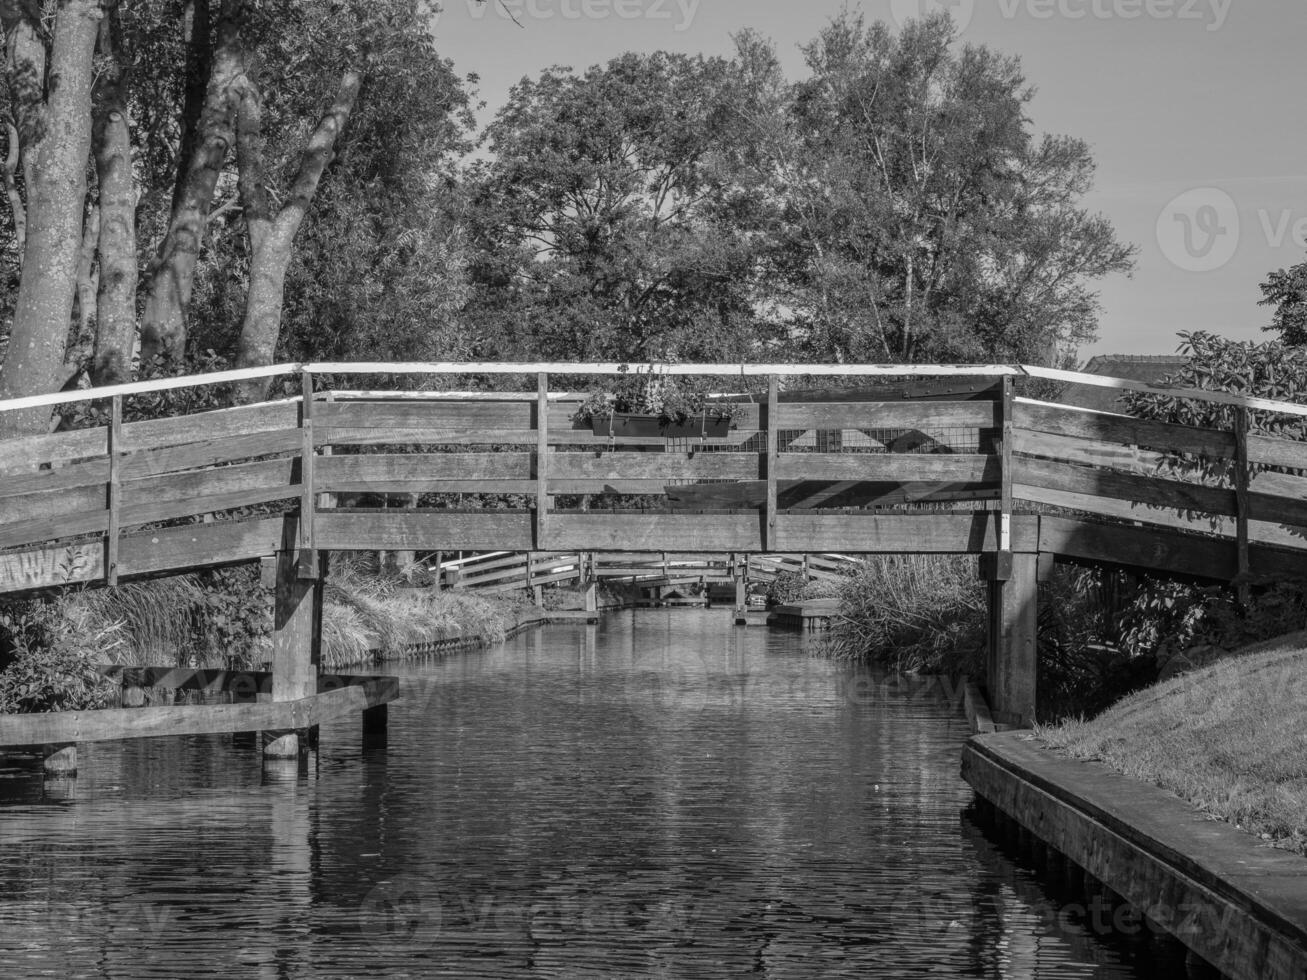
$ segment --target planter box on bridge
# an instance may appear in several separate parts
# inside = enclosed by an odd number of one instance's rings
[[[617,438],[724,438],[729,434],[731,422],[730,418],[712,417],[705,414],[690,418],[683,422],[671,422],[655,414],[614,413],[592,416],[590,422],[592,432],[598,436]]]

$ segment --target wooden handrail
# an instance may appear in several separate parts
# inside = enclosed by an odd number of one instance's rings
[[[400,363],[296,362],[260,367],[21,397],[0,401],[0,412],[48,407],[121,395],[125,396],[301,373],[442,375],[485,374],[513,376],[546,373],[565,375],[608,375],[653,373],[671,376],[765,377],[770,375],[820,377],[1029,377],[1110,389],[1147,393],[1307,418],[1307,404],[1198,389],[1170,388],[1133,380],[1027,365],[818,364],[784,363],[645,364],[545,362],[533,363],[499,362],[404,362]]]

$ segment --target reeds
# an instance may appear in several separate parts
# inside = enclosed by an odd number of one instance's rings
[[[502,641],[511,627],[511,603],[470,593],[408,588],[402,579],[379,576],[362,557],[348,557],[333,561],[324,599],[322,661],[324,669],[336,670],[410,655],[414,650],[452,639],[463,639],[480,646]]]
[[[985,637],[986,593],[977,573],[976,558],[967,556],[878,555],[867,558],[837,589],[842,609],[827,645],[831,654],[839,658],[867,660],[895,670],[975,672]]]

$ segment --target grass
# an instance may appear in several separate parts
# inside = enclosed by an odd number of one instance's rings
[[[1201,810],[1279,847],[1307,855],[1307,633],[1297,633],[1244,648],[1237,655],[1131,695],[1091,721],[1077,720],[1036,730],[1047,746],[1078,759],[1097,761],[1122,774],[1169,789]]]
[[[877,555],[862,561],[856,571],[834,589],[834,595],[841,600],[841,612],[829,640],[829,652],[840,658],[870,660],[895,670],[973,672],[979,666],[955,655],[960,652],[970,653],[985,641],[986,591],[978,576],[975,559],[967,556]]]
[[[322,668],[333,671],[406,656],[414,646],[463,637],[470,643],[484,646],[502,640],[513,623],[514,602],[462,592],[442,592],[407,588],[397,579],[382,577],[361,557],[334,556],[324,595]],[[125,584],[116,588],[73,592],[60,601],[60,613],[69,635],[78,637],[91,660],[141,666],[182,666],[198,656],[201,666],[224,666],[202,652],[194,630],[204,628],[197,614],[205,595],[192,575]],[[269,636],[248,636],[240,649],[222,650],[260,664],[271,654]],[[242,600],[267,607],[261,614],[264,632],[272,626],[272,592],[260,590]]]
[[[488,645],[503,640],[512,624],[513,602],[470,593],[406,588],[397,580],[379,577],[361,560],[335,559],[326,583],[323,608],[322,668],[334,670],[403,657],[415,646],[459,638],[478,645]]]
[[[136,666],[174,666],[193,645],[190,610],[201,600],[201,592],[191,575],[124,584],[112,588],[73,592],[63,600],[62,615],[78,635],[94,638],[90,644],[104,660],[113,663],[129,663]]]

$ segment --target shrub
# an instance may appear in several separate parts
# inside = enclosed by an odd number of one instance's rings
[[[769,606],[789,604],[801,599],[808,584],[807,578],[799,572],[779,572],[769,586],[766,594]]]
[[[0,673],[0,713],[25,713],[84,710],[103,708],[115,697],[118,687],[98,670],[100,659],[96,635],[78,632],[65,617],[59,601],[30,600],[7,603],[0,613],[0,643],[9,650],[8,664]]]

